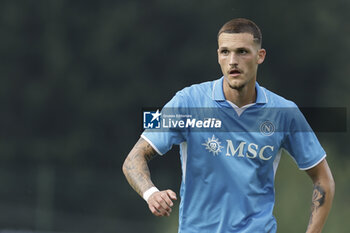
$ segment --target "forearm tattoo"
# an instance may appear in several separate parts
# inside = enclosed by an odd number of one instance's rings
[[[148,189],[153,186],[150,176],[150,172],[147,163],[157,155],[155,151],[144,139],[140,138],[134,147],[129,154],[124,163],[123,168],[124,173],[129,183],[138,194],[142,196],[144,191]]]
[[[311,214],[309,222],[309,225],[313,224],[312,223],[312,219],[315,214],[316,214],[318,209],[324,204],[325,200],[326,193],[324,189],[321,186],[319,182],[314,185],[312,200],[311,210]]]

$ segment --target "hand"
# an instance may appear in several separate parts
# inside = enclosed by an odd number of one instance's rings
[[[172,210],[173,204],[172,200],[177,200],[176,195],[176,193],[169,189],[168,190],[160,191],[154,193],[149,197],[148,202],[147,201],[150,211],[156,216],[170,216],[170,214]]]

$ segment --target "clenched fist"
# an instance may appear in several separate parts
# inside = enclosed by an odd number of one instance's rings
[[[160,191],[155,192],[149,197],[147,202],[150,210],[155,216],[170,216],[170,214],[172,210],[173,204],[172,200],[177,200],[176,193],[169,189],[168,190]]]

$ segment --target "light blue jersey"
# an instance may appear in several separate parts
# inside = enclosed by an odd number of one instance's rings
[[[256,83],[257,98],[255,104],[239,108],[225,99],[223,91],[223,78],[217,80],[190,86],[178,92],[165,106],[162,113],[165,117],[164,109],[180,110],[182,117],[192,114],[192,118],[183,124],[177,123],[177,127],[171,128],[171,123],[164,121],[165,130],[147,130],[141,135],[161,156],[171,149],[173,145],[180,145],[180,149],[182,168],[182,180],[180,192],[179,233],[224,233],[228,232],[251,233],[276,233],[277,225],[273,213],[275,197],[274,190],[274,179],[282,148],[288,151],[295,161],[300,169],[304,170],[314,167],[326,157],[325,152],[300,111],[295,104],[261,87]],[[198,123],[199,114],[208,114],[212,112],[216,117],[204,116],[204,121]],[[206,121],[208,127],[204,127]]]

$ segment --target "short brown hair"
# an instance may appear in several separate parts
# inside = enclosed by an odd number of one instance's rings
[[[221,33],[247,33],[252,34],[255,42],[261,46],[262,42],[262,34],[258,26],[252,21],[248,19],[242,18],[237,18],[229,21],[224,24],[219,31],[217,37],[219,37]]]

